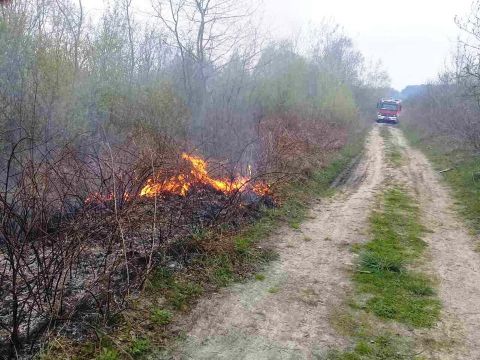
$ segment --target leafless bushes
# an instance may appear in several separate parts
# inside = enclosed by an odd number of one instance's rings
[[[427,136],[440,136],[458,146],[469,149],[480,150],[480,123],[479,119],[480,111],[480,69],[479,56],[480,30],[480,1],[475,1],[472,5],[472,13],[465,19],[457,18],[456,21],[463,34],[459,41],[452,68],[440,75],[438,80],[426,86],[425,93],[409,100],[407,107],[407,119],[412,126],[416,126]]]
[[[89,154],[82,153],[72,144],[56,145],[50,142],[39,142],[26,136],[20,136],[7,147],[8,155],[2,163],[2,191],[0,195],[0,258],[1,268],[0,281],[2,312],[0,317],[1,337],[3,356],[16,357],[28,343],[33,347],[40,336],[48,329],[54,327],[56,321],[70,319],[82,308],[96,308],[97,312],[106,318],[119,308],[130,289],[135,287],[133,282],[125,287],[113,286],[126,276],[130,255],[123,243],[122,220],[121,212],[126,200],[124,194],[134,193],[134,188],[139,186],[131,163],[127,171],[126,163],[115,165],[100,146]],[[90,194],[109,194],[110,198],[89,203]]]
[[[465,88],[457,83],[438,83],[428,85],[424,94],[412,99],[407,102],[405,118],[409,125],[418,129],[427,137],[439,135],[466,148],[480,149],[480,125],[478,121],[479,109],[474,99],[466,95]]]
[[[278,171],[298,176],[311,176],[315,169],[324,167],[331,154],[344,146],[347,139],[347,128],[329,123],[323,119],[304,114],[298,110],[282,114],[272,115],[263,120],[259,126],[263,157],[260,163],[266,171]]]
[[[73,185],[76,181],[76,160],[66,148],[44,150],[31,139],[25,137],[21,137],[12,144],[5,162],[0,211],[2,221],[1,234],[1,254],[2,272],[0,280],[3,301],[1,323],[2,329],[6,332],[2,338],[3,349],[8,348],[9,356],[13,357],[21,348],[20,343],[30,342],[53,320],[65,311],[64,295],[66,282],[70,275],[79,253],[79,247],[85,243],[77,238],[81,234],[71,234],[68,230],[63,228],[67,222],[63,220],[78,207],[78,199],[74,198]],[[73,166],[71,173],[60,169],[68,163]],[[75,229],[75,222],[69,225]],[[61,223],[62,229],[58,228]]]
[[[89,151],[81,151],[74,144],[52,145],[40,143],[26,137],[21,137],[11,145],[6,159],[0,199],[0,217],[2,221],[0,232],[0,285],[2,310],[0,316],[2,356],[14,357],[21,353],[35,350],[42,335],[73,320],[78,322],[105,321],[126,307],[128,297],[140,291],[151,269],[170,260],[169,249],[179,239],[186,239],[199,229],[210,226],[220,218],[225,222],[242,212],[248,213],[248,208],[242,209],[236,206],[239,200],[238,194],[224,195],[200,184],[185,197],[167,194],[145,200],[138,196],[147,178],[158,175],[166,178],[179,173],[186,165],[179,160],[178,152],[161,137],[149,140],[144,136],[142,146],[135,145],[140,139],[130,139],[120,144],[111,144],[104,141],[90,141]],[[189,256],[187,252],[175,254],[174,260],[182,262],[182,256]],[[71,331],[71,325],[67,325],[64,331]],[[83,328],[77,325],[77,332]]]

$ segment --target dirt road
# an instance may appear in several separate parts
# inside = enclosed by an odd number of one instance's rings
[[[427,331],[416,331],[414,335],[427,342],[433,338],[448,345],[422,351],[431,359],[480,359],[480,257],[474,250],[474,241],[454,213],[451,198],[423,154],[408,147],[400,131],[395,129],[391,130],[404,155],[404,165],[396,168],[388,165],[384,155],[385,144],[376,126],[369,135],[363,159],[338,194],[331,199],[319,201],[311,210],[311,215],[298,231],[284,227],[268,239],[274,243],[280,256],[265,272],[265,281],[252,281],[232,287],[201,301],[185,321],[187,339],[173,357],[179,359],[304,359],[321,358],[330,348],[347,346],[350,340],[339,335],[333,328],[330,321],[331,315],[345,300],[348,292],[352,287],[349,272],[355,261],[350,245],[366,240],[368,229],[368,217],[375,201],[375,195],[383,189],[386,182],[399,177],[418,197],[425,223],[432,231],[425,239],[430,245],[428,260],[431,271],[438,279],[439,292],[444,308],[442,322],[434,329]]]
[[[404,176],[407,183],[416,194],[422,210],[424,224],[430,231],[424,238],[429,245],[429,260],[430,271],[438,280],[439,296],[442,302],[443,310],[442,320],[432,331],[428,332],[427,337],[431,337],[440,342],[439,347],[432,349],[426,348],[431,359],[470,359],[475,360],[480,359],[480,254],[475,251],[475,240],[455,212],[454,202],[447,188],[441,181],[439,175],[434,172],[424,154],[408,146],[401,132],[396,129],[390,129],[396,141],[402,149],[405,160],[405,165],[401,167],[399,176]]]

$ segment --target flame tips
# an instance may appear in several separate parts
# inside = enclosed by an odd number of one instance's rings
[[[250,186],[251,178],[249,177],[239,177],[232,180],[212,178],[208,173],[207,169],[208,165],[206,161],[200,157],[183,153],[181,158],[189,163],[191,170],[187,175],[181,174],[162,182],[157,182],[152,179],[149,179],[139,195],[143,197],[153,197],[162,194],[173,194],[186,196],[194,184],[197,184],[209,186],[225,194],[230,194],[237,191],[251,190],[259,195],[267,195],[270,191],[267,184],[263,183],[257,183]],[[250,165],[248,171],[250,176],[252,169]]]
[[[269,186],[264,182],[255,182],[251,181],[252,167],[248,166],[248,177],[244,177],[240,176],[231,180],[211,177],[208,173],[207,169],[208,165],[206,161],[200,157],[183,153],[181,158],[189,164],[190,170],[160,181],[161,177],[159,173],[153,178],[147,179],[146,183],[140,191],[139,196],[145,198],[153,198],[160,195],[172,195],[187,196],[190,190],[195,186],[207,186],[227,195],[237,192],[251,191],[262,197],[271,194]],[[85,202],[88,203],[111,201],[115,200],[113,194],[105,195],[94,193],[87,198]],[[132,197],[126,192],[123,199],[128,200]]]

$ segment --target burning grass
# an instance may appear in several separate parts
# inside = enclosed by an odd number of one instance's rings
[[[227,196],[233,196],[239,193],[243,193],[250,192],[260,197],[271,195],[271,190],[268,184],[263,180],[251,178],[251,165],[248,166],[249,172],[249,176],[237,176],[229,178],[216,178],[211,176],[208,171],[208,162],[201,157],[183,153],[181,156],[182,164],[179,164],[177,174],[170,176],[157,172],[146,180],[146,184],[141,189],[139,194],[132,194],[128,192],[124,192],[121,196],[125,201],[129,201],[136,197],[145,198],[155,198],[161,196],[175,195],[185,197],[191,192],[199,188],[209,188]],[[111,193],[104,195],[97,193],[88,196],[86,200],[86,204],[93,203],[115,201],[115,194]]]

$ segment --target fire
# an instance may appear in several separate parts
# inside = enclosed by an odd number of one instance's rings
[[[267,184],[263,183],[252,183],[250,178],[241,176],[231,180],[227,179],[216,179],[211,177],[208,173],[207,168],[208,166],[206,161],[199,157],[183,153],[181,158],[191,164],[191,171],[186,174],[182,174],[174,176],[164,181],[161,181],[150,178],[140,193],[140,197],[154,197],[160,194],[174,194],[182,196],[186,196],[189,190],[196,184],[201,184],[206,185],[226,194],[230,194],[239,191],[251,190],[259,195],[265,195],[269,193],[269,188]],[[248,170],[251,171],[251,166]]]
[[[184,153],[181,158],[190,165],[191,170],[185,173],[181,173],[164,180],[160,180],[160,176],[158,173],[155,178],[149,178],[138,196],[148,198],[152,198],[159,195],[174,194],[172,195],[186,196],[192,187],[196,185],[204,185],[209,186],[214,189],[228,195],[236,192],[251,191],[257,195],[262,196],[270,194],[270,187],[264,182],[252,182],[251,175],[252,170],[251,166],[248,167],[249,177],[240,176],[234,179],[216,179],[211,177],[208,173],[207,169],[208,165],[206,161],[199,157]],[[115,197],[113,194],[103,195],[99,193],[93,193],[84,201],[87,203],[92,203],[114,201]],[[125,192],[122,198],[128,201],[132,198],[131,194]]]

